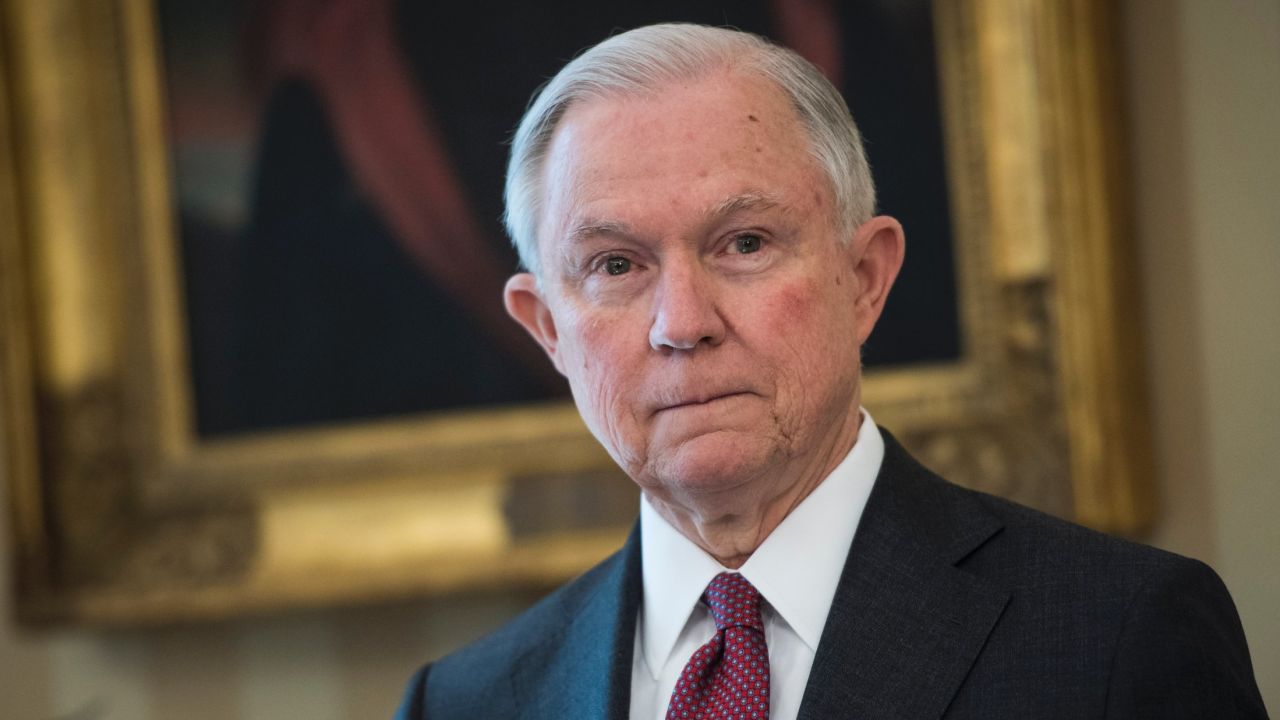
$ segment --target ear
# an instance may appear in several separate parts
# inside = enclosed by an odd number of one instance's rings
[[[552,314],[543,296],[535,276],[529,273],[519,273],[509,278],[504,289],[504,301],[507,312],[514,319],[539,343],[559,372],[565,374],[558,351],[558,335]]]
[[[875,216],[857,228],[849,246],[858,288],[855,307],[859,345],[863,344],[871,333],[882,312],[890,290],[902,265],[905,251],[905,236],[900,223],[890,216]]]

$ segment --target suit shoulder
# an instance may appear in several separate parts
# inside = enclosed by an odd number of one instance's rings
[[[397,710],[394,720],[419,720],[426,717],[425,704],[425,686],[432,666],[428,664],[420,668],[409,681],[400,705]]]
[[[1060,571],[1071,568],[1119,573],[1128,576],[1145,571],[1165,572],[1175,568],[1189,569],[1195,568],[1212,573],[1209,567],[1198,561],[1147,545],[1110,535],[989,494],[967,489],[956,488],[972,497],[1000,521],[1003,526],[996,545],[1004,554],[1021,556],[1031,563],[1043,566],[1047,570]]]
[[[1171,552],[1094,530],[1003,498],[968,489],[960,489],[975,498],[1004,524],[1005,543],[1029,552],[1038,552],[1044,559],[1077,564],[1148,566],[1197,565],[1207,570],[1209,566]]]
[[[1116,645],[1108,691],[1108,704],[1112,717],[1204,717],[1265,719],[1267,715],[1256,681],[1245,635],[1236,609],[1224,584],[1214,571],[1204,564],[1179,558],[1186,561],[1160,566],[1149,572],[1126,608],[1124,624]]]
[[[465,665],[492,666],[495,659],[522,655],[526,650],[546,641],[548,636],[556,633],[576,615],[575,610],[608,585],[624,563],[621,550],[573,580],[560,587],[491,633],[448,655],[436,663],[437,667],[458,664]]]
[[[421,707],[433,718],[512,717],[516,715],[512,679],[519,664],[535,652],[554,645],[598,593],[614,591],[627,569],[626,549],[616,553],[574,580],[561,587],[491,633],[441,658],[429,666],[429,674],[421,673],[409,690],[418,694],[415,702],[406,697],[405,704]]]
[[[893,487],[880,495],[881,507],[910,523],[911,528],[959,566],[982,575],[1013,580],[1018,576],[1055,575],[1062,577],[1082,577],[1081,573],[1095,580],[1100,576],[1130,577],[1143,569],[1194,562],[1168,552],[1111,536],[996,496],[953,484],[917,462],[890,436],[886,442],[887,483]]]
[[[991,573],[1050,571],[1072,568],[1097,572],[1127,564],[1133,568],[1192,562],[1174,554],[1105,534],[993,495],[956,485],[938,475],[914,459],[892,435],[881,428],[886,443],[881,475],[867,508],[896,518],[912,533],[960,566],[979,571],[987,564]]]
[[[1203,717],[1266,718],[1239,618],[1226,587],[1216,573],[1201,561],[1101,533],[988,494],[965,489],[922,474],[911,481],[930,502],[951,511],[929,513],[932,520],[951,515],[955,527],[966,523],[954,517],[984,515],[984,520],[968,522],[983,528],[986,540],[968,547],[955,566],[1009,594],[1001,621],[988,638],[983,662],[972,672],[985,683],[1006,682],[1027,667],[1049,668],[1057,683],[1048,694],[1067,692],[1052,701],[1060,710],[1078,702],[1082,714],[1127,717],[1195,718]],[[1044,707],[1026,716],[1041,716]]]

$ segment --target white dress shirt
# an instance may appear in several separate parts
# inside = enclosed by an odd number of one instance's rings
[[[852,540],[883,458],[884,442],[871,416],[864,409],[856,443],[844,460],[781,523],[738,570],[763,596],[762,611],[770,662],[770,720],[793,720],[797,715],[815,654]],[[638,617],[634,653],[630,715],[633,720],[663,720],[678,677],[695,650],[707,642],[716,632],[714,620],[699,598],[712,578],[728,570],[659,516],[643,495],[640,514],[643,584],[643,597]]]

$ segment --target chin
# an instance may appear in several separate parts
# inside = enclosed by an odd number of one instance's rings
[[[647,474],[655,484],[693,495],[731,491],[748,483],[769,471],[778,453],[774,443],[758,436],[743,433],[717,432],[683,441],[674,447],[650,448],[651,458]]]

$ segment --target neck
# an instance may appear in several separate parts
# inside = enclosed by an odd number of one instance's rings
[[[735,489],[730,497],[704,496],[689,498],[660,497],[657,493],[645,493],[656,512],[686,537],[728,569],[738,569],[797,506],[813,492],[849,453],[856,441],[862,420],[862,412],[855,412],[849,423],[833,434],[831,442],[810,461],[757,480],[754,485],[773,492],[753,493]]]

